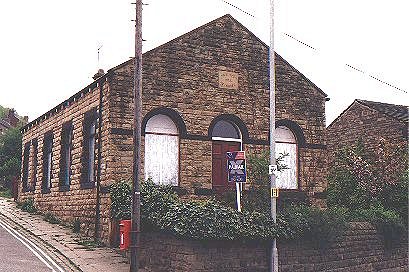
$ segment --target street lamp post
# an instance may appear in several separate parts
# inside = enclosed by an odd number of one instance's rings
[[[270,165],[275,167],[276,163],[275,154],[275,63],[274,40],[274,0],[270,0],[270,37],[269,60],[269,71],[270,108]],[[276,175],[275,177],[276,170],[272,174],[270,171],[270,177],[271,215],[274,223],[276,223],[276,219],[277,213],[276,205],[277,195],[273,194],[273,190],[276,190]],[[270,264],[269,268],[270,272],[278,272],[278,252],[276,243],[276,239],[274,238],[271,245],[270,254]]]

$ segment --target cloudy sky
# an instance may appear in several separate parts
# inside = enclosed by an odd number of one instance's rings
[[[89,84],[98,67],[106,70],[127,60],[133,55],[134,38],[134,7],[131,0],[73,0],[69,1],[53,0],[21,0],[17,1],[2,1],[0,5],[0,74],[1,80],[0,105],[14,108],[22,115],[28,115],[31,121]],[[327,125],[337,116],[356,98],[398,104],[408,105],[409,78],[408,67],[409,60],[407,29],[409,25],[409,3],[405,0],[376,1],[371,0],[275,0],[275,50],[332,98],[326,105]],[[144,51],[151,49],[203,24],[227,13],[231,14],[265,42],[269,44],[269,0],[172,0],[144,0],[143,25]],[[98,65],[97,49],[102,46]],[[252,16],[233,7],[225,2],[235,5]]]

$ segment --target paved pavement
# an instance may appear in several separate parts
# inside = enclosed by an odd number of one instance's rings
[[[9,225],[31,241],[45,252],[58,266],[62,267],[63,271],[106,272],[129,272],[129,265],[127,259],[120,254],[116,250],[104,247],[100,248],[90,248],[79,244],[78,241],[83,240],[78,234],[74,234],[71,229],[59,225],[51,224],[43,220],[42,215],[34,215],[20,210],[13,201],[4,198],[0,198],[0,223],[3,222]],[[7,240],[3,240],[3,236],[0,232],[0,248],[9,248]],[[49,270],[40,270],[45,268],[40,268],[41,263],[38,263],[38,269],[31,269],[23,271],[51,271]],[[0,265],[0,271],[21,271],[19,270],[2,270]],[[0,256],[4,253],[0,250]],[[14,252],[10,250],[10,255]]]

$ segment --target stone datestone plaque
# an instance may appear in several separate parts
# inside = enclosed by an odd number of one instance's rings
[[[238,89],[238,74],[234,72],[220,71],[219,72],[219,86],[220,88],[236,90]]]

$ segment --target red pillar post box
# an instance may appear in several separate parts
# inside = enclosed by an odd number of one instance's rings
[[[130,241],[131,222],[131,220],[121,220],[120,223],[120,250],[125,250],[129,249]]]

